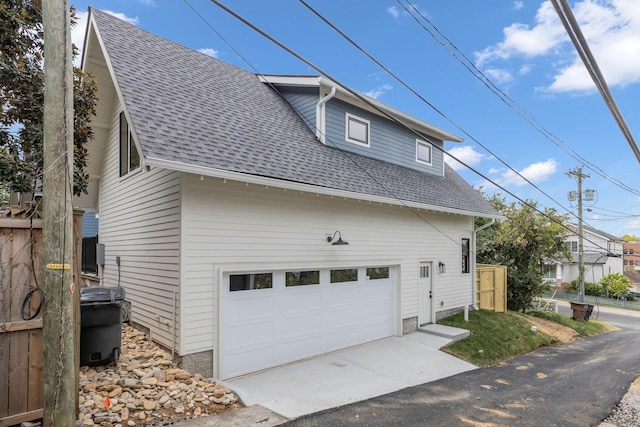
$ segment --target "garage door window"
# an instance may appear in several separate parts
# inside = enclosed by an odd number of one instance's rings
[[[367,278],[370,280],[383,279],[388,279],[389,277],[389,267],[373,267],[371,268],[367,268],[366,271]]]
[[[330,283],[354,282],[358,280],[358,269],[341,269],[339,270],[331,270],[330,275]]]
[[[231,292],[258,289],[267,289],[272,288],[272,273],[260,273],[256,274],[229,275],[230,289]]]
[[[288,287],[310,285],[316,285],[320,283],[320,279],[319,270],[312,271],[304,271],[286,272],[286,286]]]

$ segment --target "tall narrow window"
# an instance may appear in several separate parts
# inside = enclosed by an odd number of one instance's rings
[[[360,145],[363,145],[369,147],[370,143],[370,123],[369,121],[358,117],[348,113],[346,113],[345,136],[346,141]]]
[[[120,133],[119,137],[120,153],[120,176],[123,176],[140,167],[140,157],[132,137],[132,134],[129,130],[128,124],[124,112],[121,112],[119,117],[120,121]]]
[[[462,263],[462,273],[470,273],[470,238],[462,238],[461,241]]]
[[[432,163],[432,145],[424,141],[416,140],[416,161],[420,163],[431,165]]]

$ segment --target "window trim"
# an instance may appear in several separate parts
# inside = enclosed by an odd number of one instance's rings
[[[371,140],[370,135],[371,128],[370,121],[350,113],[346,111],[345,116],[345,139],[347,142],[369,148]],[[360,141],[362,140],[352,139],[349,134],[351,120],[362,123],[362,124],[366,125],[366,142]]]
[[[415,152],[416,162],[426,165],[431,166],[433,165],[433,146],[431,143],[418,139],[416,139],[416,145]],[[428,162],[419,158],[419,146],[421,145],[429,148],[429,160]]]
[[[467,237],[461,237],[461,274],[471,274],[471,246],[470,248],[471,239]],[[466,241],[467,252],[465,255],[465,246],[464,242]],[[466,262],[464,261],[466,256]]]
[[[119,113],[119,175],[121,178],[126,176],[141,169],[142,165],[142,160],[138,149],[133,138],[133,134],[131,130],[127,119],[124,110]],[[138,165],[133,168],[131,167],[132,153],[134,149],[138,159]]]

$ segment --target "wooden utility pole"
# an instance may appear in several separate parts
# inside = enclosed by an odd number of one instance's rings
[[[568,172],[568,176],[575,176],[577,180],[577,190],[578,212],[578,250],[579,272],[578,278],[579,282],[578,302],[584,302],[584,297],[585,293],[584,288],[584,258],[583,235],[583,202],[582,179],[590,176],[582,173],[582,168],[578,167],[577,169]]]
[[[44,156],[43,197],[44,201],[43,256],[44,267],[43,288],[45,298],[43,318],[44,380],[44,426],[71,426],[75,424],[77,387],[75,382],[76,366],[74,306],[75,290],[72,278],[73,228],[72,190],[73,184],[73,78],[69,7],[68,0],[42,0],[42,10],[44,37],[45,78],[44,93]]]

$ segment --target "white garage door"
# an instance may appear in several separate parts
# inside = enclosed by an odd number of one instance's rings
[[[338,269],[326,269],[225,275],[222,294],[221,318],[220,357],[221,378],[225,379],[394,335],[395,329],[395,305],[394,268],[385,266]]]

